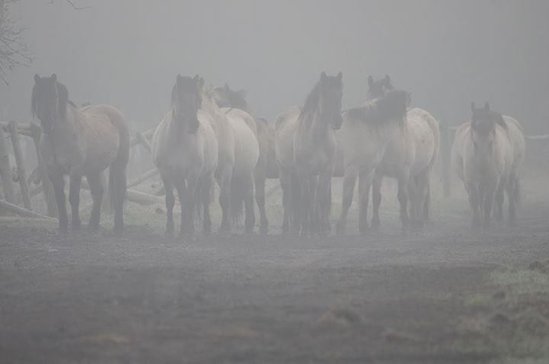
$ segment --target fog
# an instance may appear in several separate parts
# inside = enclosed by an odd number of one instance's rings
[[[549,93],[549,48],[547,44],[549,3],[545,1],[364,1],[360,0],[330,1],[258,1],[254,0],[206,1],[81,0],[75,3],[89,8],[77,11],[64,1],[23,0],[12,7],[15,17],[25,29],[24,38],[35,60],[27,67],[18,69],[7,76],[9,84],[0,87],[0,110],[3,119],[30,120],[29,102],[33,73],[48,75],[55,72],[68,87],[73,102],[111,103],[120,107],[138,129],[153,126],[168,108],[170,88],[177,73],[188,75],[200,74],[211,84],[218,85],[227,82],[235,89],[247,89],[249,102],[255,114],[271,119],[292,105],[301,104],[322,70],[332,73],[342,71],[344,76],[344,103],[346,107],[355,106],[365,98],[368,75],[381,76],[390,73],[395,85],[411,92],[414,104],[428,109],[444,123],[456,124],[468,117],[470,101],[490,101],[494,109],[514,116],[523,122],[530,133],[545,132],[549,113],[545,103]]]

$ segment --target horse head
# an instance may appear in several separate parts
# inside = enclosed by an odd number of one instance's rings
[[[245,90],[238,90],[238,91],[231,89],[227,83],[222,87],[215,87],[213,90],[213,96],[216,103],[219,107],[226,107],[237,108],[245,111],[248,109],[248,105],[246,99],[247,94]]]
[[[471,110],[472,114],[471,121],[471,136],[475,151],[478,155],[487,157],[492,155],[496,129],[496,124],[505,125],[502,115],[500,113],[490,110],[490,106],[487,101],[484,106],[485,107],[477,108],[474,102],[471,105]]]
[[[368,90],[367,97],[369,101],[376,98],[382,97],[389,91],[394,89],[389,75],[387,75],[383,78],[375,81],[371,74],[368,78]]]
[[[56,74],[53,74],[49,77],[40,77],[37,73],[34,77],[35,83],[32,92],[31,106],[33,115],[40,120],[42,128],[45,133],[50,133],[55,127],[58,121],[66,117],[66,107],[69,102],[68,97],[68,90],[64,85],[58,82]]]
[[[338,130],[341,126],[343,121],[342,116],[342,98],[343,90],[342,73],[340,72],[335,76],[327,76],[325,72],[322,72],[318,86],[318,105],[320,113],[331,125],[334,130]]]
[[[199,123],[197,113],[201,106],[202,102],[202,79],[197,75],[191,79],[191,77],[178,75],[174,87],[173,85],[171,101],[172,101],[173,115],[174,120],[181,126],[187,125],[187,131],[190,133],[195,133],[199,127]]]

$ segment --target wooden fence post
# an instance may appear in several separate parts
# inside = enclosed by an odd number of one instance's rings
[[[6,135],[2,126],[0,126],[0,177],[2,182],[3,192],[4,197],[7,202],[11,203],[15,203],[15,197],[12,179],[11,174],[11,169],[9,159],[9,154],[8,147],[6,143]]]
[[[42,190],[46,204],[48,216],[53,217],[57,217],[57,208],[56,201],[54,196],[53,187],[50,180],[48,176],[46,167],[44,164],[40,151],[40,141],[42,132],[39,126],[31,123],[30,128],[31,134],[34,144],[37,157],[38,165],[38,170],[42,187]]]
[[[450,130],[449,126],[445,123],[441,123],[441,142],[440,146],[441,156],[442,178],[443,186],[443,192],[445,197],[447,198],[451,196],[451,151]]]
[[[27,178],[25,169],[24,164],[24,160],[20,144],[18,131],[17,128],[17,122],[11,120],[8,127],[10,133],[16,162],[17,166],[17,171],[21,192],[24,207],[29,210],[31,210],[31,204],[29,191],[27,182]]]

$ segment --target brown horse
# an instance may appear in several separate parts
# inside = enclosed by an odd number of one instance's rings
[[[305,235],[315,232],[327,233],[330,229],[331,189],[331,180],[334,167],[336,151],[336,140],[335,133],[341,126],[342,121],[341,110],[341,103],[343,88],[341,71],[337,76],[328,76],[323,71],[320,79],[307,98],[302,109],[294,109],[280,116],[276,123],[275,146],[276,156],[280,171],[280,178],[283,191],[284,218],[283,227],[284,232],[288,231],[290,218],[291,218],[294,232]]]
[[[260,217],[260,232],[267,233],[269,224],[266,212],[265,203],[265,186],[267,178],[278,178],[278,165],[277,167],[274,146],[274,127],[263,118],[255,118],[256,134],[259,145],[259,158],[254,172],[255,188],[255,198],[259,209]],[[222,108],[235,108],[243,110],[250,113],[246,99],[246,92],[243,90],[236,91],[231,89],[226,83],[223,87],[216,87],[213,91],[214,98],[218,106]]]
[[[80,109],[69,101],[67,88],[57,81],[57,77],[54,73],[51,77],[34,76],[35,82],[32,93],[32,112],[40,121],[44,136],[41,140],[40,150],[54,189],[59,215],[59,230],[66,233],[68,226],[68,221],[64,189],[64,175],[70,175],[69,201],[71,205],[72,219],[72,227],[77,230],[80,226],[79,207],[81,179],[86,176],[92,194],[93,204],[89,225],[90,229],[95,230],[99,228],[100,220],[100,208],[104,191],[101,180],[103,171],[110,166],[109,184],[114,213],[114,231],[121,232],[124,226],[123,215],[123,207],[126,191],[126,169],[129,157],[129,132],[125,118],[118,109],[108,105],[88,106]]]

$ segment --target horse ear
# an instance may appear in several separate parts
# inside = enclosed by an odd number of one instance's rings
[[[387,73],[385,76],[385,81],[386,85],[390,85],[391,81],[391,79],[389,75]]]
[[[371,88],[374,82],[373,77],[370,75],[368,78],[368,86]]]
[[[327,77],[326,73],[323,71],[321,74],[321,81],[324,81]]]
[[[490,110],[490,106],[488,102],[486,102],[484,106],[485,111],[489,111]]]
[[[34,78],[35,83],[38,83],[40,81],[40,77],[37,73],[36,75],[35,73]]]
[[[342,73],[341,71],[337,74],[336,78],[337,76],[338,81],[340,81],[341,83],[342,79]]]
[[[227,82],[224,84],[224,88],[227,92],[228,90],[229,92],[230,88]]]
[[[52,74],[50,79],[54,82],[57,82],[57,75],[54,73]]]
[[[475,102],[472,102],[471,105],[471,112],[472,112],[474,113],[476,109],[476,105]]]

